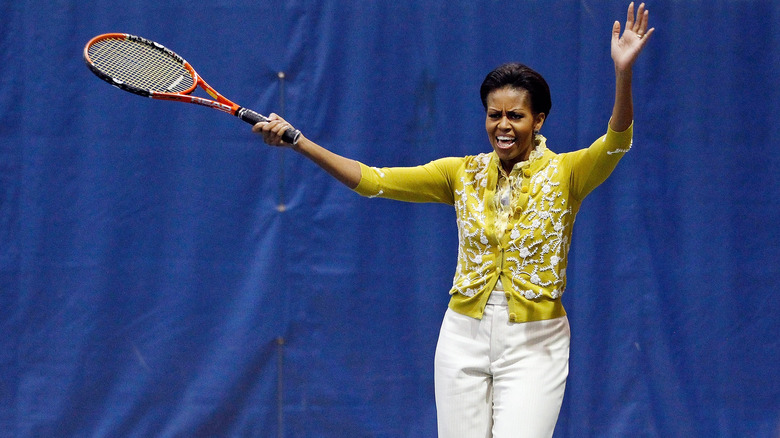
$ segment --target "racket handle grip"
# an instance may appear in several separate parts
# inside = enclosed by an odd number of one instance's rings
[[[247,108],[241,108],[236,112],[236,116],[242,120],[252,125],[256,124],[256,123],[268,121],[266,117],[254,111]],[[296,144],[301,134],[300,130],[290,128],[282,134],[282,139],[288,143],[294,145]]]

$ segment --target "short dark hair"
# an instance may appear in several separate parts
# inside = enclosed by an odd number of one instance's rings
[[[487,97],[493,91],[508,86],[526,90],[529,94],[532,112],[536,114],[543,113],[548,117],[551,107],[551,97],[549,87],[546,81],[539,73],[527,66],[519,63],[509,63],[500,66],[489,73],[485,78],[480,88],[480,94],[483,106],[487,111]]]

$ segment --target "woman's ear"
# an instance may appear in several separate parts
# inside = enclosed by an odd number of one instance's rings
[[[534,116],[534,130],[539,132],[546,118],[546,114],[544,113],[539,113]]]

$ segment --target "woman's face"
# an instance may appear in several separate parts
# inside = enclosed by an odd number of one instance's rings
[[[534,140],[534,131],[540,129],[546,116],[542,113],[534,115],[531,110],[530,94],[524,89],[506,86],[490,92],[487,97],[486,129],[491,145],[498,156],[505,170],[509,172],[516,163],[527,160],[533,148]]]

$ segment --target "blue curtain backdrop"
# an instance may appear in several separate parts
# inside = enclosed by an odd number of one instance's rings
[[[266,147],[244,122],[200,107],[147,100],[115,90],[92,75],[81,60],[84,43],[101,32],[124,32],[152,38],[179,52],[221,93],[261,112],[281,112],[306,135],[337,152],[372,165],[416,165],[439,157],[489,152],[478,88],[486,72],[507,61],[526,62],[549,79],[554,104],[544,130],[551,148],[560,153],[586,146],[606,129],[613,96],[613,67],[609,53],[611,23],[625,20],[626,1],[395,0],[391,1],[182,1],[4,0],[0,6],[0,369],[0,437],[435,437],[432,366],[435,344],[455,267],[457,238],[452,207],[360,198],[294,152]],[[649,3],[655,35],[634,69],[635,145],[608,181],[586,200],[576,225],[565,301],[573,330],[571,373],[555,437],[777,437],[780,433],[780,323],[778,227],[780,220],[780,1],[660,0]]]

